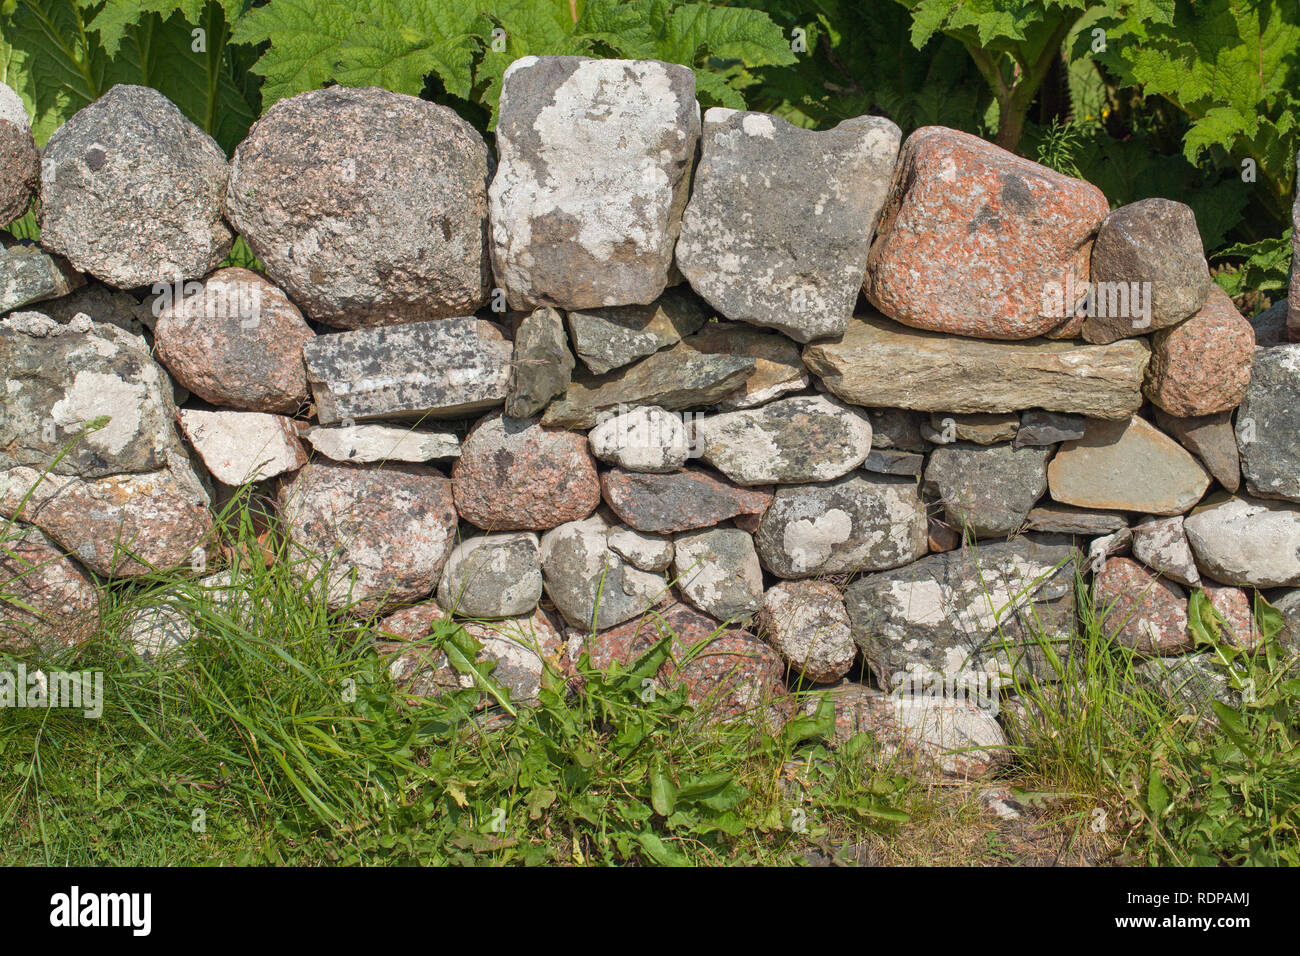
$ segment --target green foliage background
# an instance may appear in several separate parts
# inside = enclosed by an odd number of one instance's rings
[[[1041,162],[1099,184],[1114,206],[1156,194],[1187,202],[1195,211],[1209,252],[1249,268],[1268,291],[1280,287],[1300,131],[1300,5],[1292,0],[752,0],[710,3],[675,0],[0,0],[0,79],[19,91],[32,111],[39,143],[70,115],[120,81],[156,86],[230,152],[263,110],[282,98],[327,84],[376,85],[451,105],[491,137],[503,69],[518,56],[556,54],[656,58],[693,67],[702,104],[768,110],[806,128],[824,128],[863,112],[889,115],[906,131],[939,123],[977,133]]]

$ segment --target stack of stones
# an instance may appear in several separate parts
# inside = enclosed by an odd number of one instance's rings
[[[37,155],[20,101],[0,88],[0,217],[9,222],[37,200],[41,245],[8,243],[0,259],[1,511],[22,534],[0,554],[11,604],[0,636],[12,649],[81,639],[101,581],[177,566],[220,582],[213,512],[243,484],[274,503],[304,575],[337,613],[376,620],[394,679],[414,697],[464,684],[425,638],[439,619],[460,620],[518,700],[536,696],[545,666],[627,664],[671,632],[675,654],[657,677],[718,714],[789,715],[788,688],[827,688],[841,735],[866,729],[948,773],[982,773],[1000,761],[996,700],[1016,682],[1060,679],[1041,642],[1068,660],[1077,632],[1074,579],[1088,575],[1113,640],[1149,656],[1158,676],[1204,669],[1188,625],[1189,591],[1202,588],[1243,648],[1257,645],[1250,609],[1257,588],[1300,625],[1300,345],[1288,345],[1285,305],[1251,325],[1212,282],[1191,210],[1158,198],[1111,210],[1099,190],[958,131],[928,126],[905,139],[888,119],[864,116],[815,133],[762,113],[699,108],[692,71],[662,62],[526,56],[505,72],[494,158],[477,132],[447,108],[375,88],[315,90],[274,104],[230,159],[157,91],[120,85],[70,119]],[[238,234],[266,271],[219,268]],[[167,641],[184,643],[186,622],[166,617]]]

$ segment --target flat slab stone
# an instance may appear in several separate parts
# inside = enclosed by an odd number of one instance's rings
[[[1141,386],[1150,351],[1142,340],[1128,339],[1101,347],[1063,341],[988,342],[908,329],[876,315],[855,319],[840,339],[809,345],[804,349],[804,363],[837,397],[852,404],[959,413],[1006,412],[1035,408],[1113,419],[1124,419],[1142,405]]]
[[[1235,431],[1246,488],[1255,496],[1300,501],[1300,345],[1286,345],[1255,350],[1250,381],[1236,415]]]
[[[729,319],[775,328],[801,343],[841,333],[851,318],[874,230],[892,176],[902,136],[896,124],[882,117],[858,116],[825,131],[803,130],[774,115],[713,107],[704,116],[701,153],[676,250],[676,263],[693,288]]]
[[[1086,419],[1081,416],[1061,414],[1037,410],[1028,410],[1021,415],[1020,426],[1015,435],[1013,443],[1017,446],[1040,445],[1052,445],[1067,441],[1083,438],[1086,430]]]
[[[1051,677],[1044,654],[1032,634],[1042,633],[1064,659],[1074,619],[1074,565],[1079,555],[1068,539],[1058,536],[1024,537],[928,556],[907,566],[859,578],[846,588],[845,601],[858,645],[882,688],[925,687],[938,680],[979,689],[1000,687],[1014,672],[1023,676]]]
[[[605,501],[616,515],[630,527],[644,532],[668,534],[710,527],[741,514],[761,515],[772,502],[772,494],[768,489],[745,488],[720,479],[703,470],[691,469],[665,474],[645,474],[612,469],[601,474],[601,487]]]
[[[576,354],[591,373],[600,375],[675,344],[704,325],[710,315],[701,302],[684,289],[671,288],[649,305],[635,305],[570,311],[566,319]]]
[[[458,457],[460,453],[460,441],[453,432],[434,431],[374,424],[336,427],[311,427],[303,435],[316,452],[335,461],[358,463],[368,463],[388,461],[405,462],[420,462]]]
[[[922,329],[988,339],[1029,339],[1046,333],[1068,321],[1065,312],[1050,308],[1045,291],[1052,285],[1086,287],[1093,236],[1110,209],[1105,197],[1097,187],[1041,166],[970,134],[941,127],[923,127],[906,139],[867,265],[864,292],[875,307],[900,323]]]
[[[850,407],[824,395],[780,399],[757,408],[705,416],[696,422],[694,432],[703,460],[740,485],[789,484],[834,480],[862,464],[871,449],[872,432],[868,416],[860,409]]]
[[[596,424],[602,411],[622,412],[639,405],[654,405],[673,411],[712,404],[730,395],[755,372],[758,363],[750,357],[700,353],[680,343],[672,348],[658,352],[634,364],[602,376],[577,375],[564,395],[550,404],[542,417],[543,424],[586,429]]]
[[[922,474],[926,460],[922,454],[891,449],[873,449],[861,466],[863,470],[876,473],[897,475],[918,476]]]
[[[688,67],[651,60],[592,59],[572,56],[527,56],[514,61],[503,74],[496,137],[498,167],[489,190],[491,251],[495,275],[513,308],[524,309],[542,305],[571,309],[651,303],[664,291],[686,201],[700,128],[694,72]]]
[[[699,331],[684,340],[684,345],[698,352],[749,357],[756,361],[755,371],[739,388],[716,403],[717,410],[726,411],[757,407],[788,393],[806,388],[810,380],[802,362],[799,346],[781,334],[734,322],[710,322]]]
[[[1134,416],[1127,422],[1090,420],[1085,438],[1063,444],[1048,468],[1048,480],[1052,499],[1079,507],[1142,512],[1157,515],[1173,515],[1188,512],[1201,498],[1210,484],[1210,476],[1198,461],[1177,443],[1143,419]]]
[[[1127,518],[1120,513],[1079,509],[1050,502],[1030,509],[1025,524],[1027,530],[1054,533],[1085,535],[1105,535],[1127,527]]]
[[[321,425],[381,418],[462,417],[503,404],[509,389],[512,345],[496,325],[469,316],[317,336],[303,346],[303,357]]]
[[[256,412],[214,411],[183,409],[178,414],[181,428],[214,479],[226,485],[237,487],[249,482],[262,481],[300,468],[308,461],[293,420],[282,416]]]
[[[982,445],[990,445],[1015,439],[1021,421],[1018,415],[1012,413],[990,414],[946,414],[932,411],[927,422],[922,422],[921,433],[925,439],[936,444],[950,444],[956,441],[967,441]]]
[[[1225,490],[1236,493],[1242,481],[1239,450],[1233,426],[1233,411],[1228,411],[1190,418],[1177,418],[1155,408],[1155,421],[1160,429],[1173,437],[1196,456]]]

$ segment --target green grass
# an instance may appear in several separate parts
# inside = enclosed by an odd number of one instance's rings
[[[866,734],[832,750],[826,708],[774,732],[755,719],[720,724],[688,706],[680,689],[644,695],[644,679],[657,671],[671,643],[667,638],[631,666],[598,674],[580,664],[585,690],[577,695],[550,673],[535,707],[501,705],[490,673],[477,673],[475,687],[432,700],[411,700],[394,687],[374,650],[375,622],[331,614],[324,607],[324,570],[309,578],[281,538],[269,538],[276,561],[236,564],[229,589],[171,572],[106,588],[97,636],[89,644],[40,662],[47,669],[103,670],[106,701],[101,720],[61,710],[0,710],[0,862],[12,864],[515,864],[790,864],[812,859],[893,863],[1123,862],[1154,863],[1294,861],[1297,832],[1297,687],[1276,652],[1250,661],[1223,651],[1224,663],[1257,684],[1252,701],[1208,724],[1135,677],[1136,659],[1112,645],[1082,594],[1083,626],[1073,646],[1079,683],[1031,684],[1018,689],[1034,705],[1012,739],[1012,760],[999,780],[971,784],[919,780],[886,759]],[[121,631],[133,611],[167,600],[198,625],[181,658],[151,664],[122,651]],[[234,554],[255,554],[262,523],[239,497],[222,520]],[[1004,826],[980,809],[979,791],[990,784],[1009,788],[1031,811],[1031,819]],[[469,672],[475,648],[464,630],[448,624],[426,638]],[[18,663],[0,655],[0,670]]]

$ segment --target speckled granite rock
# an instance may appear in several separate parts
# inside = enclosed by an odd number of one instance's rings
[[[303,364],[303,348],[316,337],[297,308],[282,291],[257,274],[246,269],[233,268],[216,271],[202,283],[201,288],[177,298],[169,285],[162,301],[155,301],[157,320],[153,334],[157,358],[187,390],[210,404],[249,411],[295,413],[308,397],[307,379]]]
[[[164,96],[152,88],[119,84],[75,114],[50,136],[41,154],[41,244],[68,259],[74,267],[121,289],[204,276],[217,266],[227,254],[234,239],[223,218],[223,200],[229,175],[223,150]]]
[[[0,651],[23,653],[42,648],[57,650],[78,644],[92,634],[98,622],[98,592],[92,580],[82,568],[35,527],[15,524],[0,545]]]
[[[255,123],[231,160],[226,202],[231,223],[265,265],[268,274],[313,319],[342,328],[359,328],[471,314],[486,302],[490,277],[486,247],[487,186],[492,164],[482,136],[450,108],[375,87],[334,86],[279,100]]]
[[[524,530],[541,531],[589,516],[600,502],[600,488],[595,465],[583,434],[543,427],[534,420],[512,419],[498,413],[479,420],[462,443],[461,454],[451,470],[457,508],[463,520],[489,531]]]
[[[1201,416],[1230,410],[1241,402],[1251,378],[1252,356],[1255,345],[1253,327],[1237,311],[1227,293],[1215,285],[1203,307],[1189,318],[1174,327],[1157,332],[1152,338],[1152,354],[1143,391],[1152,402],[1170,414],[1181,417]]]
[[[1196,587],[1201,585],[1200,575],[1184,531],[1184,518],[1180,516],[1164,518],[1146,518],[1133,528],[1132,552],[1134,557],[1156,573],[1185,586]]]
[[[279,489],[278,504],[297,560],[294,571],[309,581],[321,575],[326,561],[330,565],[325,594],[329,608],[363,616],[424,598],[434,590],[454,540],[457,523],[450,482],[436,470],[422,465],[394,464],[374,468],[318,460],[307,465]]]
[[[892,186],[868,260],[864,292],[883,314],[912,327],[987,339],[1027,339],[1049,332],[1067,320],[1064,314],[1044,314],[1045,287],[1070,281],[1081,287],[1088,281],[1091,241],[1110,208],[1100,189],[1015,155],[973,135],[940,127],[924,127],[913,132],[903,144]]]
[[[514,309],[548,305],[570,309],[650,303],[664,291],[686,199],[700,126],[693,72],[687,67],[650,60],[599,60],[568,56],[526,57],[514,61],[503,74],[496,138],[500,165],[489,189],[492,261],[496,277]]]
[[[36,246],[17,244],[7,248],[0,247],[0,315],[30,304],[67,295],[85,284],[84,277],[59,257],[49,255]]]
[[[1194,638],[1188,627],[1187,594],[1177,585],[1160,577],[1142,565],[1128,558],[1110,557],[1094,580],[1094,599],[1102,614],[1100,625],[1102,633],[1116,642],[1147,654],[1170,655],[1185,653],[1194,647]]]
[[[34,142],[25,106],[16,91],[0,82],[0,228],[25,214],[39,185],[39,152]]]
[[[701,327],[708,320],[708,312],[698,300],[683,288],[669,288],[651,304],[575,310],[568,312],[567,321],[575,352],[592,374],[600,375],[675,344]]]
[[[667,596],[668,584],[663,575],[640,570],[610,547],[607,535],[613,525],[599,514],[583,520],[569,522],[547,532],[541,540],[544,585],[548,597],[570,625],[584,631],[601,630],[614,627],[644,613]]]

